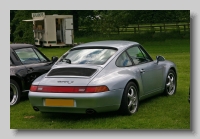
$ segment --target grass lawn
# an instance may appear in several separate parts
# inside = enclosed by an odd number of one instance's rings
[[[141,43],[145,49],[149,52],[153,59],[155,59],[156,55],[162,55],[168,60],[175,62],[178,70],[177,91],[175,95],[168,97],[160,95],[151,98],[140,102],[139,109],[137,113],[133,115],[129,116],[124,116],[120,115],[115,112],[104,113],[100,113],[95,115],[75,114],[57,113],[45,113],[35,112],[32,108],[27,98],[23,98],[21,102],[17,105],[10,107],[10,129],[84,129],[88,130],[97,129],[129,129],[133,130],[144,129],[164,129],[168,130],[179,129],[190,130],[190,105],[188,102],[188,96],[190,81],[190,39],[178,39],[176,40],[154,41],[142,41]],[[51,56],[60,56],[69,49],[65,47],[63,48],[39,48],[47,57],[51,58]]]

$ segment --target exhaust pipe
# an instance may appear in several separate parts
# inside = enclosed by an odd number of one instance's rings
[[[35,106],[33,106],[33,108],[35,111],[39,111],[39,109]]]
[[[86,114],[95,114],[97,112],[93,109],[86,109]]]

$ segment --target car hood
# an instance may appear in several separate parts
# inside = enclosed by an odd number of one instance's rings
[[[35,80],[32,84],[35,85],[56,86],[86,86],[93,80],[96,75],[102,71],[103,67],[98,65],[93,65],[77,64],[66,64],[64,65],[54,65],[51,70],[47,73],[41,76]]]

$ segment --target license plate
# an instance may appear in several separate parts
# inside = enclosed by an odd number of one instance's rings
[[[74,105],[74,100],[72,99],[45,99],[45,106],[62,106],[73,107]]]

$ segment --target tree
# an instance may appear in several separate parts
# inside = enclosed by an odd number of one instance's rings
[[[31,17],[31,13],[34,11],[27,11],[21,10],[19,11],[15,11],[15,16],[11,22],[11,26],[14,28],[15,26],[15,30],[13,30],[12,34],[14,37],[13,41],[19,43],[32,43],[34,42],[33,37],[32,28],[32,24],[26,24],[28,23],[21,21],[25,19],[30,19]]]
[[[110,34],[113,30],[118,32],[125,30],[129,25],[133,24],[137,24],[139,30],[139,25],[144,24],[149,24],[151,25],[157,23],[163,23],[164,25],[167,23],[174,23],[178,24],[180,22],[190,22],[190,10],[11,10],[10,13],[10,42],[19,42],[34,43],[32,28],[32,23],[23,22],[22,20],[27,19],[32,19],[31,14],[38,12],[45,12],[46,15],[51,15],[55,14],[64,15],[73,15],[74,33],[76,37],[78,35],[80,26],[85,27],[87,32],[91,32],[92,34],[95,30],[104,34]]]

